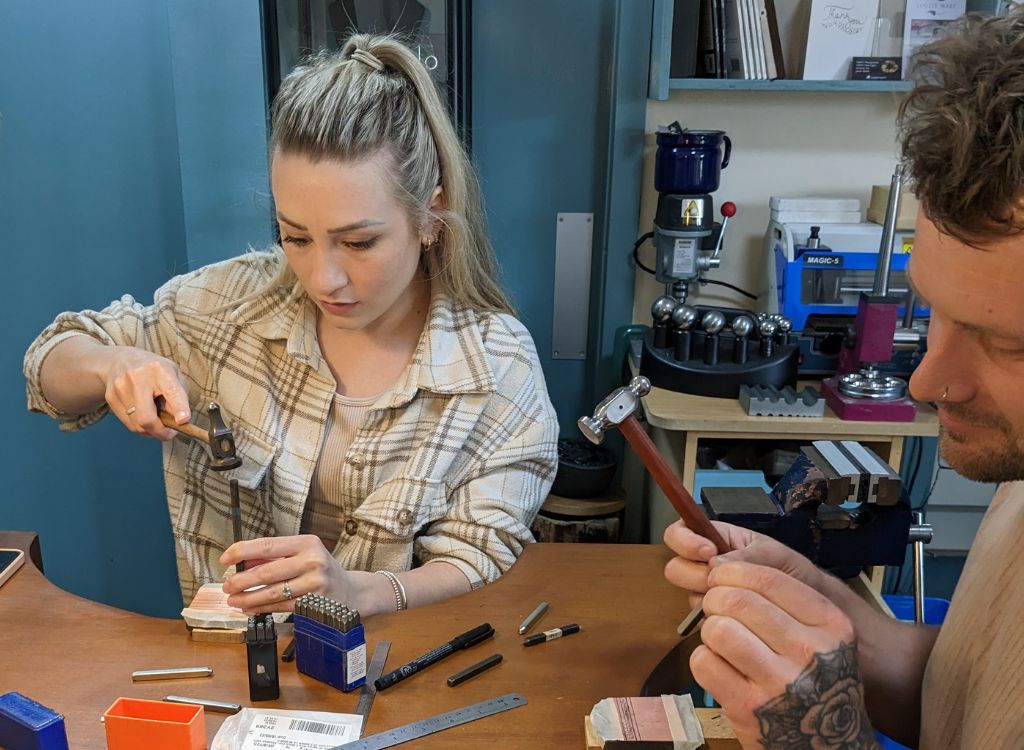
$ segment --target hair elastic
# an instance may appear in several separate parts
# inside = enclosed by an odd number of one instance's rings
[[[386,69],[383,62],[373,54],[367,50],[361,49],[356,49],[350,54],[350,59],[356,60],[372,68],[378,72],[382,72]]]

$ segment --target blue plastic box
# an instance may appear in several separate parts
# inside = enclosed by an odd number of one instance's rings
[[[366,647],[363,624],[358,625],[345,633],[304,616],[296,614],[294,618],[294,629],[296,664],[299,671],[347,693],[363,685],[366,677]]]
[[[14,750],[68,750],[68,745],[63,716],[19,693],[11,691],[0,696],[0,746]]]

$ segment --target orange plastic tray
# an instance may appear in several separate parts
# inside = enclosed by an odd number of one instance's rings
[[[108,750],[204,750],[206,746],[204,707],[121,697],[103,714]]]

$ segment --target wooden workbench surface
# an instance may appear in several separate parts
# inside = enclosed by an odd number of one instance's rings
[[[661,573],[671,553],[660,545],[533,544],[501,580],[461,596],[411,611],[368,618],[365,624],[370,654],[377,640],[390,640],[389,670],[486,621],[496,629],[495,638],[453,656],[377,696],[368,723],[368,735],[513,691],[526,696],[529,705],[417,740],[415,748],[567,748],[584,748],[584,716],[604,697],[637,695],[648,672],[677,640],[676,627],[689,608],[685,592],[668,584]],[[182,621],[145,617],[82,599],[53,586],[29,561],[0,590],[0,694],[14,689],[65,715],[70,747],[80,750],[106,747],[100,715],[120,696],[159,699],[168,694],[193,695],[249,705],[244,645],[199,643],[189,639]],[[293,664],[281,664],[281,697],[276,701],[254,705],[261,707],[353,712],[359,692],[343,693],[296,672]],[[582,627],[579,634],[526,649],[515,631],[521,621],[542,599],[552,606],[534,631],[576,622]],[[130,673],[137,669],[195,666],[213,666],[214,677],[170,682],[131,683]],[[446,687],[445,677],[493,653],[503,653],[503,664],[455,688]],[[36,537],[32,534],[0,531],[0,547],[30,548]],[[208,743],[224,717],[206,714]]]

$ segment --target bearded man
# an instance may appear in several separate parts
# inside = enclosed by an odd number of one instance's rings
[[[1002,483],[981,525],[942,628],[900,623],[881,616],[840,582],[779,543],[743,528],[717,524],[733,551],[719,556],[711,543],[677,523],[666,531],[665,541],[678,555],[666,566],[665,577],[704,601],[703,644],[690,659],[694,678],[720,701],[745,749],[876,748],[874,728],[910,746],[931,750],[965,748],[992,750],[1024,747],[1024,545],[1024,335],[1024,9],[1000,18],[967,17],[956,34],[923,47],[915,58],[916,85],[900,110],[902,154],[921,205],[910,269],[912,283],[931,308],[927,353],[910,382],[914,398],[938,405],[942,457],[960,474],[977,481]]]

